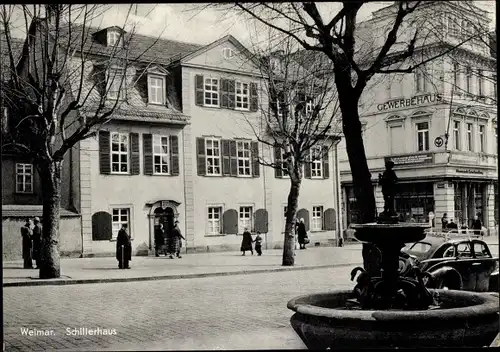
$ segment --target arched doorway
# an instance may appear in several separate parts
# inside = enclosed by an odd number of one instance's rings
[[[181,203],[171,200],[160,200],[149,203],[146,203],[146,206],[150,208],[148,217],[150,226],[150,254],[154,254],[155,244],[155,230],[159,227],[160,223],[163,224],[164,228],[167,232],[167,233],[172,230],[174,226],[174,222],[179,219],[178,207]],[[159,253],[163,253],[161,249]]]

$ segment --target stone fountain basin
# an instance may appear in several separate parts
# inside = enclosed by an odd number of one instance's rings
[[[488,294],[449,290],[429,290],[433,292],[438,291],[442,304],[439,309],[420,311],[395,311],[349,310],[344,309],[347,299],[353,298],[352,291],[345,290],[301,296],[288,301],[287,307],[296,312],[291,318],[291,325],[309,349],[362,348],[378,347],[382,348],[399,347],[458,347],[467,346],[476,347],[489,346],[499,331],[499,298]]]

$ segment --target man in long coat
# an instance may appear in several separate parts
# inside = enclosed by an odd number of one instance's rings
[[[41,245],[43,229],[39,217],[35,217],[34,220],[34,227],[32,232],[33,246],[32,256],[35,261],[37,269],[38,267],[39,269],[41,262]]]
[[[165,237],[165,230],[162,223],[160,223],[155,229],[154,237],[155,243],[155,256],[159,258],[159,254],[161,250],[165,253],[164,247]]]
[[[119,263],[119,269],[130,269],[129,262],[131,259],[131,254],[132,250],[130,237],[127,232],[127,224],[123,224],[121,229],[118,231],[117,239],[116,258]]]
[[[174,247],[175,253],[178,258],[182,258],[181,254],[180,253],[182,246],[182,240],[185,240],[178,225],[180,223],[177,221],[175,221],[173,230],[172,231],[172,236],[174,240]]]
[[[32,229],[33,225],[31,219],[27,218],[25,224],[21,227],[22,243],[22,254],[24,262],[24,268],[29,269],[33,268],[32,259]]]

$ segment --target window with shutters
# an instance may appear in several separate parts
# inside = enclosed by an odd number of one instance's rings
[[[169,145],[169,137],[167,136],[153,135],[153,154],[154,170],[154,174],[161,174],[166,175],[170,174],[169,163],[170,158]]]
[[[164,105],[166,100],[165,87],[165,78],[160,76],[154,75],[149,75],[148,78],[149,103],[154,104]]]
[[[24,163],[16,163],[16,193],[33,193],[33,165]]]
[[[247,229],[248,231],[252,231],[253,208],[252,206],[251,206],[241,206],[239,209],[238,233],[242,233]]]
[[[245,177],[251,177],[251,143],[246,141],[237,141],[237,152],[238,172],[238,176]]]
[[[221,148],[219,139],[210,138],[206,138],[205,141],[206,168],[206,175],[221,176]]]
[[[219,80],[215,78],[205,78],[204,81],[204,106],[211,107],[219,107]]]
[[[311,178],[323,178],[323,165],[322,150],[321,146],[315,146],[310,149],[311,161]]]
[[[127,133],[123,133],[113,132],[111,135],[111,150],[110,154],[111,158],[111,172],[119,174],[125,174],[129,172],[129,136]]]
[[[323,206],[313,206],[312,217],[312,223],[311,230],[314,231],[321,231],[323,228]]]
[[[108,74],[107,89],[108,89],[107,96],[108,99],[115,100],[119,99],[121,100],[125,99],[126,95],[124,92],[126,83],[125,80],[125,70],[121,68],[114,68],[109,70]]]
[[[125,223],[127,226],[127,232],[131,238],[132,236],[131,232],[130,215],[130,208],[112,208],[112,240],[116,240],[119,231]]]
[[[236,104],[235,109],[238,110],[243,110],[247,111],[250,110],[249,101],[250,98],[249,85],[248,83],[238,82],[236,82]]]
[[[208,225],[208,233],[211,234],[220,234],[221,232],[222,207],[208,207],[208,219],[207,217]]]

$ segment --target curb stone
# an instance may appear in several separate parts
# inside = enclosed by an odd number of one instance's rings
[[[134,282],[143,281],[155,281],[166,280],[187,279],[237,275],[244,275],[276,272],[297,271],[331,268],[362,265],[361,263],[350,263],[346,264],[335,264],[299,267],[283,267],[268,269],[247,270],[227,272],[201,273],[191,274],[164,275],[140,277],[116,278],[88,279],[49,279],[52,281],[47,281],[39,279],[31,279],[34,280],[41,280],[39,281],[27,281],[9,282],[3,283],[3,287],[15,287],[38,286],[61,285],[87,284],[106,283]]]

